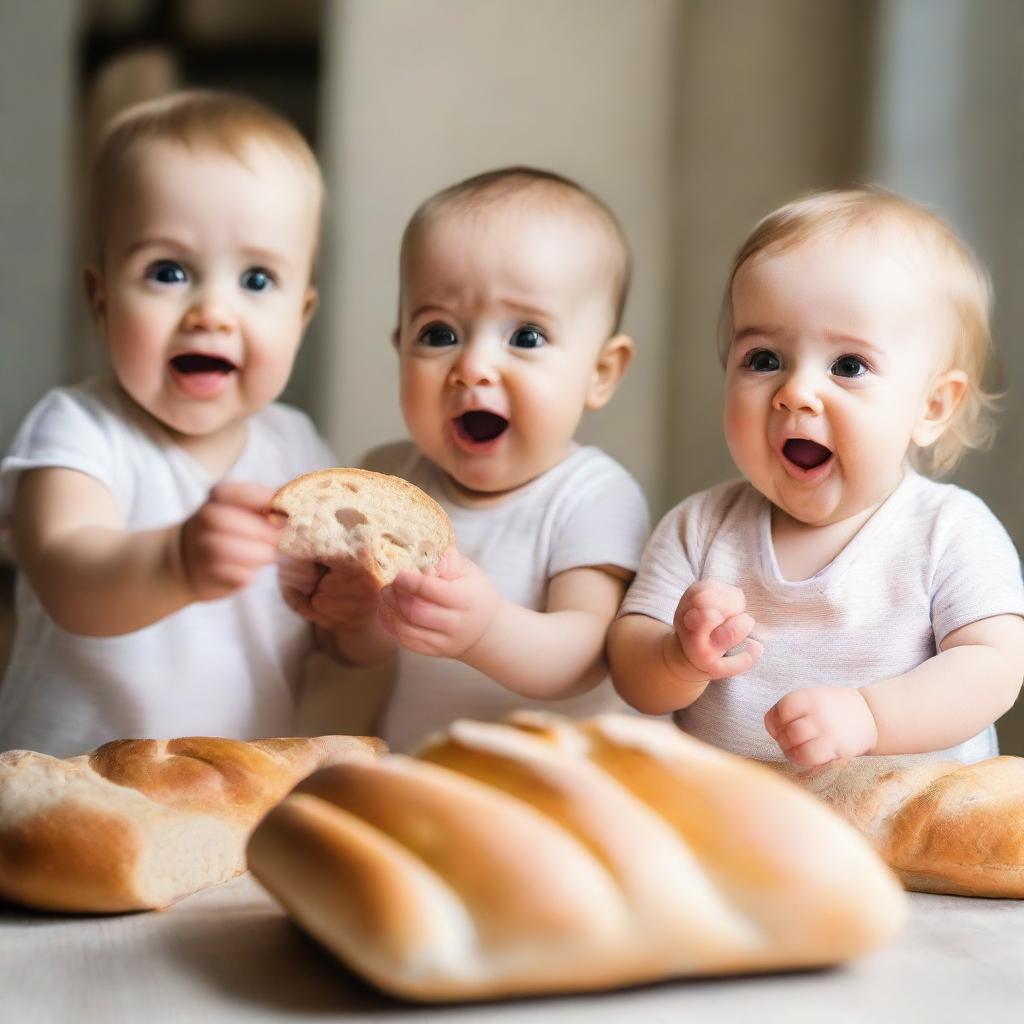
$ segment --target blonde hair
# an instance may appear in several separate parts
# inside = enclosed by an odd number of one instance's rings
[[[838,234],[866,224],[892,222],[913,230],[914,239],[932,263],[932,285],[948,300],[954,324],[945,369],[959,369],[967,375],[966,392],[943,434],[927,449],[914,449],[910,457],[917,467],[938,477],[952,470],[967,449],[986,448],[995,432],[991,416],[998,396],[986,389],[985,381],[993,360],[990,320],[992,292],[988,274],[969,248],[937,214],[899,195],[870,184],[814,193],[784,205],[762,219],[742,243],[733,260],[723,297],[718,330],[719,353],[724,365],[733,336],[732,289],[737,272],[749,260],[765,250],[784,251],[813,238]]]
[[[609,241],[612,264],[612,286],[613,334],[618,333],[630,284],[632,263],[630,249],[624,230],[612,210],[597,196],[573,180],[557,173],[525,166],[510,166],[478,174],[446,188],[431,196],[418,207],[407,224],[402,237],[401,256],[403,263],[410,244],[424,224],[439,212],[450,209],[471,210],[508,199],[530,195],[544,197],[562,207],[571,203],[601,229]]]
[[[114,117],[101,133],[89,170],[87,186],[87,205],[91,252],[96,259],[101,258],[105,224],[121,185],[128,157],[136,145],[142,142],[169,141],[186,147],[228,154],[244,164],[248,153],[247,148],[255,140],[266,142],[297,162],[308,175],[319,205],[322,200],[323,184],[319,165],[308,143],[291,123],[264,105],[248,97],[209,90],[189,89],[133,105]]]

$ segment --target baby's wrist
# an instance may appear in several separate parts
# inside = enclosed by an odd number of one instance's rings
[[[171,528],[166,539],[164,554],[164,565],[172,586],[180,592],[184,603],[191,603],[198,599],[190,583],[185,552],[185,528],[188,520]]]
[[[860,687],[855,690],[862,700],[865,712],[864,723],[866,734],[865,741],[867,746],[861,751],[861,755],[871,755],[878,746],[879,732],[877,715],[872,703],[868,687]]]
[[[500,635],[503,629],[502,622],[511,603],[504,597],[497,595],[491,612],[484,620],[481,632],[455,659],[488,675],[486,666],[490,659],[490,651],[496,637]]]
[[[672,678],[680,683],[689,687],[698,686],[702,688],[710,681],[710,676],[696,668],[687,657],[682,647],[678,634],[673,630],[663,637],[661,650],[663,663]]]

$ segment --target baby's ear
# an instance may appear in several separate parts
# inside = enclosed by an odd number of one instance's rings
[[[82,286],[90,314],[98,330],[102,331],[105,324],[106,314],[106,301],[105,286],[102,275],[98,268],[91,264],[86,264],[82,271]]]
[[[319,296],[318,289],[311,284],[307,289],[304,297],[302,315],[302,321],[303,329],[307,327],[318,306],[319,300]]]
[[[391,334],[391,343],[396,352],[398,351],[400,344],[400,332],[398,327],[396,325]]]
[[[911,438],[914,444],[922,448],[927,447],[939,439],[946,429],[960,404],[966,392],[968,380],[966,373],[960,370],[950,370],[936,376],[932,381],[924,402],[921,414],[912,432]]]
[[[612,397],[633,358],[634,352],[634,342],[628,335],[618,334],[609,339],[603,344],[594,367],[586,397],[585,408],[594,410],[602,408]]]

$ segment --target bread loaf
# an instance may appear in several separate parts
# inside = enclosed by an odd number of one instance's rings
[[[270,509],[288,517],[280,543],[281,552],[295,559],[318,562],[330,566],[340,563],[354,563],[369,573],[379,587],[389,584],[402,569],[413,568],[426,572],[456,540],[450,521],[443,508],[419,488],[398,477],[352,468],[334,468],[304,475],[283,486],[275,495]]]
[[[272,739],[249,742],[204,737],[167,740],[122,740],[105,744],[92,753],[63,759],[20,749],[0,754],[0,897],[26,906],[57,911],[106,912],[160,908],[208,885],[229,879],[245,869],[244,848],[248,835],[263,813],[304,776],[324,766],[347,761],[370,760],[383,750],[383,741],[355,737],[329,736],[310,739]]]
[[[576,724],[553,716],[521,713],[502,725],[459,721],[414,757],[395,756],[322,770],[301,783],[256,829],[247,849],[251,871],[309,933],[377,987],[402,997],[430,1001],[605,989],[682,975],[742,973],[837,963],[889,940],[905,916],[905,899],[896,880],[857,832],[817,801],[769,770],[693,740],[666,722],[611,715]]]
[[[938,763],[919,757],[864,757],[811,770],[784,769],[796,780],[847,819],[866,836],[908,889],[925,892],[991,897],[1024,898],[1024,758],[1001,756],[971,765],[949,762]]]

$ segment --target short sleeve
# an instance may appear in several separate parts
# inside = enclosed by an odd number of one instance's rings
[[[641,486],[624,468],[608,456],[603,456],[583,472],[568,478],[564,485],[565,503],[552,547],[548,570],[549,577],[570,569],[598,565],[613,565],[633,572],[637,568],[650,525],[648,505]]]
[[[694,499],[689,499],[670,511],[662,518],[645,546],[637,574],[624,599],[618,615],[642,614],[671,625],[681,595],[700,575],[697,559],[691,551],[692,543],[688,543],[698,523],[699,515]]]
[[[115,441],[107,427],[106,418],[99,404],[71,389],[51,390],[29,413],[0,464],[0,521],[6,522],[10,515],[18,477],[21,472],[35,468],[54,467],[74,469],[97,479],[109,489],[114,490],[116,469]]]
[[[938,646],[949,633],[970,623],[994,616],[1006,614],[1024,615],[1024,587],[1019,556],[1007,532],[981,499],[965,491],[958,491],[956,502],[951,502],[936,523],[936,562],[932,578],[931,611],[935,641]]]

